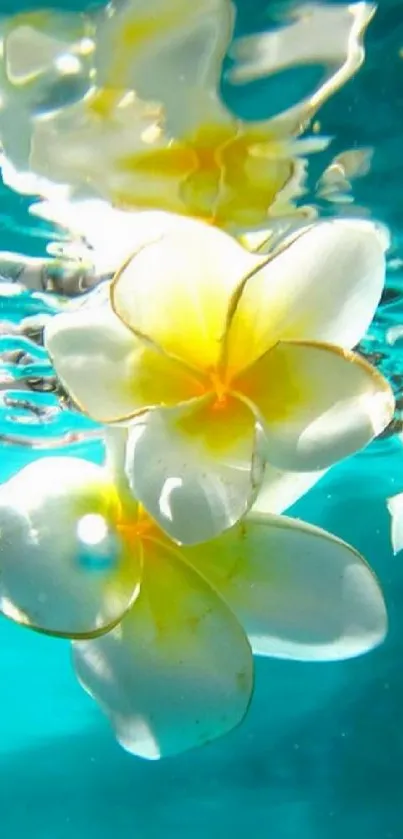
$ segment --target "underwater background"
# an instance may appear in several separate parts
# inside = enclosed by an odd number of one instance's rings
[[[371,654],[347,662],[319,664],[256,660],[256,689],[250,713],[241,727],[217,742],[190,754],[150,764],[127,755],[115,742],[107,721],[72,677],[69,644],[32,634],[4,620],[0,621],[0,828],[2,836],[54,839],[129,837],[136,839],[187,836],[195,839],[249,836],[253,839],[352,839],[359,834],[367,839],[400,839],[403,835],[403,558],[392,554],[387,498],[403,491],[403,451],[398,410],[392,429],[364,451],[334,468],[290,512],[335,533],[362,551],[379,577],[387,600],[390,628],[386,642]],[[362,348],[392,381],[399,401],[403,387],[403,343],[398,346],[403,315],[403,7],[400,0],[381,0],[365,36],[365,61],[356,74],[320,108],[321,133],[332,137],[331,146],[312,159],[305,201],[315,201],[320,215],[353,214],[355,207],[389,226],[392,238],[387,285],[376,319]],[[6,479],[29,460],[50,454],[75,454],[100,460],[102,455],[95,425],[68,410],[61,410],[46,352],[18,330],[26,317],[50,314],[59,306],[53,294],[11,293],[8,283],[0,293],[0,398],[1,480]],[[55,237],[52,227],[29,215],[30,199],[3,185],[0,194],[0,251],[45,258],[47,244]],[[271,116],[284,96],[297,101],[320,67],[310,66],[304,72],[290,72],[246,92],[222,88],[233,110],[246,117]],[[353,181],[351,202],[322,200],[315,190],[321,174],[337,155],[356,148],[371,149],[371,167]],[[263,31],[281,24],[282,15],[299,5],[267,0],[238,0],[237,32]],[[84,11],[90,6],[81,0],[40,2],[42,8]],[[37,9],[38,3],[2,0],[1,14]]]

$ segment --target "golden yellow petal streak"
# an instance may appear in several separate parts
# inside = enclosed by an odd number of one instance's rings
[[[222,192],[225,184],[226,172],[223,158],[226,148],[230,148],[234,141],[234,135],[231,127],[213,126],[203,126],[199,129],[195,138],[189,141],[189,147],[195,157],[195,164],[193,169],[189,169],[181,185],[180,194],[188,214],[202,218],[207,223],[219,226],[219,210]],[[186,186],[192,188],[192,179],[204,176],[205,179],[209,177],[214,181],[215,191],[215,197],[212,201],[207,213],[200,210],[200,206],[196,206],[195,199],[190,200],[183,195]]]
[[[270,132],[259,131],[255,129],[243,130],[235,125],[231,136],[217,148],[215,161],[219,174],[218,190],[212,220],[215,225],[224,229],[230,225],[253,228],[266,222],[269,216],[282,201],[286,205],[287,197],[293,196],[292,185],[297,183],[296,176],[301,168],[287,151],[286,144],[270,138]]]
[[[233,293],[229,303],[226,321],[222,343],[221,356],[219,360],[218,367],[219,372],[224,380],[226,379],[227,352],[228,348],[228,334],[234,317],[245,287],[248,281],[252,278],[263,268],[271,262],[272,256],[270,255],[257,265],[242,278],[238,286]]]
[[[111,424],[111,425],[122,422],[126,422],[136,418],[148,412],[152,408],[146,407],[137,410],[133,412],[115,419]],[[91,414],[77,397],[73,398],[66,385],[69,398],[81,414],[91,420],[94,420]],[[51,352],[47,348],[48,355],[52,366],[56,372],[57,376],[57,367]],[[108,420],[104,420],[105,423],[108,423]],[[100,434],[102,436],[101,431]]]
[[[166,148],[158,148],[130,154],[123,157],[118,161],[118,166],[119,170],[125,173],[135,171],[145,174],[168,176],[176,178],[187,176],[189,173],[198,169],[199,157],[198,151],[180,141],[174,141],[169,143]]]
[[[192,605],[188,598],[188,590],[185,585],[183,592],[176,588],[171,597],[164,590],[164,596],[157,599],[155,589],[153,593],[153,602],[149,601],[149,607],[154,619],[155,628],[158,636],[163,640],[165,632],[165,627],[172,627],[172,624],[186,627],[187,633],[182,633],[182,643],[186,644],[186,637],[192,640],[204,620],[213,610],[212,606],[205,610],[204,614],[191,614]],[[225,602],[215,586],[198,569],[196,565],[189,562],[182,549],[165,540],[162,533],[162,538],[153,538],[149,540],[150,550],[148,556],[150,568],[150,575],[154,573],[158,574],[158,562],[164,562],[163,554],[168,553],[180,567],[187,568],[190,572],[198,577],[202,586],[207,586],[215,597],[221,602]],[[242,631],[244,630],[231,610],[231,615]],[[147,566],[147,547],[146,542],[144,546],[145,562]],[[253,687],[244,716],[248,710],[253,693]],[[173,655],[177,651],[173,650]]]
[[[281,243],[267,256],[249,272],[242,278],[238,286],[235,290],[230,300],[222,345],[222,352],[218,367],[220,374],[225,382],[227,379],[227,364],[228,342],[231,325],[248,282],[262,270],[268,266],[275,258],[290,248],[298,238],[306,234],[311,227],[311,225],[296,233],[292,237]]]
[[[287,414],[287,398],[290,394],[290,383],[287,374],[286,367],[280,374],[273,377],[273,388],[271,388],[271,382],[264,381],[262,385],[265,389],[270,389],[270,398],[271,415],[275,416],[278,420],[285,419]],[[257,411],[257,407],[252,398],[242,391],[242,388],[238,389],[239,384],[236,380],[231,383],[231,388],[229,392],[236,398],[245,404],[256,415]],[[255,368],[258,375],[258,361],[252,362],[240,375],[241,379],[245,373],[245,378],[253,374]],[[276,342],[271,349],[264,355],[269,355],[282,342]],[[299,393],[293,389],[293,396],[298,400]],[[278,374],[278,365],[276,372]]]
[[[183,605],[183,593],[176,590],[171,593],[165,592],[166,596],[165,600],[160,599],[156,602],[155,596],[149,603],[150,611],[153,617],[154,625],[158,636],[163,637],[164,633],[164,626],[175,621],[175,612],[179,623],[179,615]],[[162,554],[166,551],[180,563],[182,563],[180,549],[176,551],[173,544],[167,538],[166,540],[161,530],[161,538],[149,537],[144,539],[143,546],[143,552],[145,572],[145,576],[159,573],[158,563],[164,561]]]
[[[271,139],[267,132],[254,128],[246,131],[235,119],[228,125],[204,123],[192,134],[167,143],[166,147],[126,154],[117,162],[119,171],[128,174],[170,179],[172,192],[181,203],[180,213],[201,219],[224,230],[233,222],[254,226],[266,221],[272,208],[278,204],[287,207],[287,201],[297,194],[296,189],[301,177],[301,162],[293,159],[293,150],[285,140]],[[125,200],[122,193],[114,199],[129,206],[155,204],[156,199],[127,194]],[[253,163],[253,175],[248,169],[248,163]]]
[[[141,252],[162,240],[169,234],[163,234],[154,240],[143,245],[127,258],[123,264],[118,270],[111,281],[109,291],[111,308],[115,315],[136,338],[143,342],[164,357],[173,361],[184,371],[191,374],[198,386],[207,387],[206,379],[198,368],[188,363],[183,359],[168,353],[146,334],[141,331],[136,329],[130,324],[126,320],[118,311],[115,302],[115,291],[120,278],[124,271],[130,264]]]
[[[125,423],[137,418],[157,408],[171,408],[178,404],[184,404],[204,395],[211,389],[208,381],[196,377],[195,373],[179,360],[173,359],[157,347],[146,345],[151,343],[145,339],[143,357],[137,367],[133,366],[132,378],[121,383],[121,388],[128,394],[134,405],[139,405],[126,413],[95,415],[85,405],[77,395],[71,393],[68,384],[64,385],[72,401],[83,415],[102,424],[111,426],[121,423]],[[50,359],[56,371],[58,369],[49,350]],[[60,381],[64,384],[63,378],[61,374]]]
[[[375,437],[393,418],[395,407],[395,398],[391,386],[385,377],[372,365],[357,353],[326,342],[296,341],[283,342],[288,345],[304,347],[327,351],[342,358],[347,362],[359,366],[376,383],[379,393],[385,395],[387,399],[383,407],[385,424],[382,429],[375,431]],[[242,392],[242,387],[238,392],[236,380],[231,393],[250,407],[256,415],[256,406],[246,394]],[[247,376],[248,372],[253,372],[253,367],[274,349],[274,347],[241,372],[240,378]],[[278,412],[276,417],[279,421],[285,417],[286,406],[280,396],[278,403]],[[273,382],[274,389],[277,385],[281,392],[289,388],[290,382],[279,382]],[[261,384],[266,388],[270,387],[270,383],[266,382]],[[281,346],[281,341],[274,346]]]
[[[230,392],[224,392],[218,396],[214,393],[207,395],[204,405],[200,407],[197,413],[190,413],[176,420],[176,428],[187,438],[197,438],[201,436],[208,451],[224,457],[229,448],[236,442],[240,441],[254,432],[255,421],[254,416],[244,399],[239,399]]]

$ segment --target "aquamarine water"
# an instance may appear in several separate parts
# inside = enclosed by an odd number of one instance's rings
[[[335,468],[290,511],[341,536],[365,555],[382,582],[389,612],[390,632],[383,646],[368,656],[342,663],[312,664],[257,660],[257,687],[249,716],[238,730],[197,752],[151,764],[126,754],[114,741],[109,725],[72,677],[69,645],[28,632],[4,620],[0,622],[0,833],[5,837],[36,839],[171,839],[220,839],[250,835],[251,839],[352,839],[401,839],[403,832],[403,571],[402,556],[392,554],[386,498],[403,491],[403,447],[399,437],[399,411],[393,430],[364,451]],[[358,73],[320,110],[321,131],[334,137],[332,147],[314,158],[310,171],[311,195],[326,164],[344,149],[371,147],[374,151],[371,171],[353,182],[354,203],[388,225],[392,234],[387,287],[374,324],[363,346],[393,383],[398,397],[402,390],[403,348],[392,329],[402,324],[403,130],[403,8],[399,0],[380,0],[377,13],[367,32],[365,63]],[[27,316],[51,313],[59,304],[53,296],[26,294],[0,297],[0,319],[5,325],[0,334],[0,397],[1,479],[7,478],[31,459],[57,453],[102,459],[96,426],[69,410],[62,410],[52,387],[52,370],[43,349],[12,331]],[[32,200],[3,187],[0,194],[0,250],[43,257],[53,229],[33,219],[27,210]],[[257,85],[251,98],[227,89],[233,107],[253,117],[266,102],[275,111],[277,96],[299,97],[311,78],[293,74],[265,87]],[[267,28],[294,4],[261,0],[238,0],[238,26],[245,31]],[[89,7],[81,0],[42,2],[41,6],[82,10]],[[3,0],[4,12],[35,8],[37,4]],[[318,200],[321,215],[339,214],[341,206]],[[49,382],[49,389],[31,387],[34,380]],[[22,366],[18,352],[31,356]]]

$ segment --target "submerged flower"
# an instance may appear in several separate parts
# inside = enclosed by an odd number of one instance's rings
[[[0,609],[9,619],[52,635],[74,638],[74,661],[79,680],[106,712],[124,749],[151,760],[199,746],[227,732],[241,721],[247,711],[253,688],[252,653],[308,661],[333,660],[357,656],[382,642],[388,625],[381,590],[369,567],[354,549],[324,531],[295,520],[267,515],[252,515],[209,544],[182,548],[169,540],[129,492],[121,467],[124,433],[115,429],[111,453],[115,471],[72,457],[47,458],[32,463],[0,487]]]
[[[250,507],[263,481],[265,464],[299,473],[323,469],[367,444],[390,421],[395,403],[389,386],[374,368],[348,350],[359,342],[372,318],[383,287],[385,239],[372,223],[357,221],[334,221],[317,224],[299,232],[270,257],[254,256],[226,234],[201,222],[166,216],[166,231],[153,229],[153,214],[140,215],[136,254],[128,260],[110,285],[110,297],[98,306],[55,317],[46,329],[45,341],[58,375],[76,403],[94,419],[103,423],[123,422],[130,425],[125,468],[134,494],[167,532],[180,542],[203,542],[234,524]]]

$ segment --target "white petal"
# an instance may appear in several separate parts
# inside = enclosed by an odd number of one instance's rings
[[[51,634],[71,637],[96,635],[114,625],[132,604],[138,594],[140,578],[140,561],[132,544],[132,549],[123,542],[114,526],[119,508],[119,499],[105,472],[98,466],[78,458],[56,457],[33,462],[0,488],[0,609],[5,615],[18,622]]]
[[[134,607],[114,631],[94,641],[74,643],[75,664],[78,676],[85,689],[92,694],[110,718],[118,739],[125,749],[144,758],[153,759],[182,752],[205,743],[223,734],[238,724],[248,708],[253,684],[252,659],[250,649],[243,631],[225,604],[201,578],[164,547],[149,543],[144,555],[144,576],[141,593]]]
[[[253,505],[252,511],[257,512],[275,514],[279,515],[287,510],[292,506],[312,488],[325,474],[327,470],[306,472],[289,472],[278,469],[268,463],[265,467],[264,478],[256,499]]]
[[[334,343],[346,348],[354,347],[364,335],[374,315],[383,289],[385,274],[385,234],[383,229],[368,221],[356,220],[333,220],[314,224],[285,242],[279,254],[246,283],[233,318],[228,338],[228,363],[230,369],[236,371],[244,368],[260,357],[279,340],[304,340]]]
[[[234,381],[234,389],[247,398],[250,405],[255,405],[264,430],[267,460],[280,469],[296,471],[322,470],[362,448],[384,429],[393,416],[394,398],[388,382],[372,367],[359,356],[327,344],[286,342],[280,343]]]
[[[105,87],[133,89],[142,99],[163,105],[168,132],[175,137],[189,133],[201,124],[230,120],[218,92],[223,59],[231,38],[234,16],[232,4],[226,0],[202,0],[192,4],[185,0],[149,0],[146,4],[133,0],[127,0],[114,9],[114,15],[105,15],[98,30],[97,69],[97,82]]]
[[[177,218],[176,230],[156,239],[154,243],[143,248],[124,266],[113,281],[111,291],[112,305],[117,315],[137,334],[145,336],[168,354],[204,371],[214,369],[220,360],[231,305],[244,277],[259,266],[263,258],[252,255],[227,234],[200,221]]]
[[[370,650],[384,639],[387,629],[387,615],[380,587],[369,567],[354,549],[326,532],[293,519],[255,514],[247,516],[242,523],[211,543],[184,549],[187,560],[219,591],[247,631],[255,654],[303,660],[334,660],[352,657]]]
[[[399,553],[403,548],[403,492],[397,495],[392,497],[387,500],[387,505],[391,518],[391,540],[394,554]]]
[[[262,463],[255,449],[255,422],[252,412],[240,402],[229,398],[225,406],[217,410],[210,398],[197,400],[174,410],[153,411],[130,427],[126,469],[133,493],[165,531],[178,542],[189,543],[207,540],[233,525],[249,508],[262,479]]]
[[[47,326],[45,332],[45,344],[59,378],[79,407],[96,421],[111,422],[129,417],[156,404],[172,404],[192,398],[198,391],[198,384],[174,362],[162,354],[147,346],[133,335],[106,305],[84,307],[73,313],[56,316]]]

